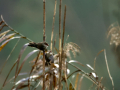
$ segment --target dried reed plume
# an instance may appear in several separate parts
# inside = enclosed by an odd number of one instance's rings
[[[112,24],[109,28],[108,34],[107,37],[110,37],[110,45],[115,44],[116,46],[117,47],[120,43],[120,27],[117,21],[116,23]]]

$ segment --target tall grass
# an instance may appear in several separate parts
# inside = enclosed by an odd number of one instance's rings
[[[1,66],[0,74],[2,73],[6,64],[12,53],[16,47],[20,39],[22,38],[29,41],[29,43],[24,44],[20,52],[18,57],[11,67],[10,71],[8,73],[6,78],[3,83],[3,84],[0,90],[3,90],[5,86],[11,82],[15,82],[14,83],[12,87],[12,90],[24,89],[25,88],[31,90],[41,89],[43,90],[47,89],[48,90],[61,90],[65,87],[66,89],[67,90],[81,90],[82,82],[84,77],[91,81],[96,87],[97,90],[107,90],[107,86],[106,88],[102,83],[102,81],[103,77],[99,77],[97,74],[97,72],[95,69],[95,65],[97,56],[101,53],[104,52],[105,60],[107,68],[108,73],[112,83],[113,89],[114,90],[114,83],[111,75],[110,72],[107,60],[106,51],[105,49],[101,50],[97,55],[95,58],[94,63],[94,67],[88,64],[84,65],[80,62],[76,60],[72,60],[71,57],[71,51],[75,58],[77,54],[80,53],[81,49],[77,44],[72,42],[67,43],[63,43],[65,42],[64,38],[65,32],[65,28],[67,9],[66,4],[64,7],[64,16],[63,23],[62,22],[62,0],[60,0],[59,7],[59,43],[59,48],[56,48],[55,43],[54,41],[54,45],[53,45],[54,29],[55,20],[56,10],[57,0],[55,0],[55,4],[53,17],[53,21],[51,35],[51,42],[50,44],[48,43],[45,41],[46,37],[46,11],[46,7],[45,5],[46,1],[44,0],[43,1],[43,41],[39,43],[37,43],[28,38],[15,30],[6,23],[6,22],[1,15],[0,30],[1,32],[5,26],[6,27],[10,30],[3,31],[5,32],[0,33],[0,43],[2,43],[0,47],[0,52],[11,40],[19,38],[12,50],[3,64],[2,68]],[[37,55],[34,60],[31,61],[32,64],[31,68],[28,73],[21,73],[21,70],[24,69],[23,66],[24,64],[30,56],[31,56],[35,53],[37,53]],[[27,47],[34,47],[33,51],[29,52],[23,60],[21,64],[20,60],[21,62],[21,58],[24,52]],[[16,69],[15,74],[12,78],[8,80],[8,78],[11,72],[14,68]],[[75,84],[75,86],[73,83],[69,78],[75,74],[76,75]],[[72,67],[77,69],[77,70],[71,73],[69,72],[71,71],[68,66],[69,65],[73,66]],[[87,68],[91,69],[91,72],[86,72],[80,68],[80,67]],[[28,75],[27,77],[21,78],[21,79],[17,81],[17,78],[22,75]],[[118,43],[120,42],[116,43],[118,41],[114,41],[112,35],[111,37],[112,37],[111,42],[116,44],[116,45],[120,44]],[[111,33],[116,30],[111,30],[108,34],[108,36],[112,34]],[[46,48],[50,45],[50,50],[49,50]],[[75,65],[79,63],[79,67],[77,66]],[[63,24],[63,28],[62,27],[61,23],[62,24]],[[54,52],[55,49],[57,53]]]

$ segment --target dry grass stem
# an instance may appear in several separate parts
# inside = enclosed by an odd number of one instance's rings
[[[55,25],[54,27],[55,21],[56,10],[57,0],[55,0],[54,12],[53,17],[52,29],[51,36],[51,44],[50,49],[52,52],[53,44],[53,39],[54,33],[54,29]],[[49,90],[52,90],[53,82],[54,77],[53,76],[53,72],[51,67],[51,72],[50,77],[51,77],[50,81],[50,85]]]
[[[80,71],[85,77],[91,81],[96,85],[99,86],[98,82],[95,82],[97,81],[93,79],[89,74],[82,70],[78,67],[68,62],[66,62],[75,68],[79,70],[80,70]],[[101,85],[100,84],[100,88],[103,89],[103,87],[105,90],[105,87],[104,87]]]
[[[67,75],[67,64],[65,62],[66,62],[65,59],[63,51],[64,53],[64,41],[65,29],[66,16],[66,6],[65,4],[64,14],[63,27],[62,42],[62,45],[61,49],[62,49],[61,53],[62,57],[61,60],[61,64],[63,61],[65,65],[64,73],[65,79],[67,90],[68,90]]]
[[[99,51],[94,60],[94,69],[95,71],[95,66],[96,60],[99,54],[105,50],[103,49],[100,51]]]
[[[54,27],[55,21],[56,9],[57,1],[55,0],[54,12],[53,19],[52,27],[51,40],[51,45],[50,48],[52,52],[53,42],[54,30],[55,25]]]
[[[45,7],[45,0],[43,0],[43,40],[45,43],[45,28],[46,24],[45,26],[46,20]],[[43,90],[45,90],[45,51],[43,51]]]
[[[79,90],[81,90],[82,81],[84,77],[84,75],[82,75],[79,82],[78,89]]]
[[[18,44],[20,40],[19,38],[18,40],[14,46],[12,50],[5,61],[0,71],[0,75],[2,72],[2,71],[6,64],[11,55]]]
[[[17,61],[16,61],[10,70],[7,76],[8,77],[6,77],[1,89],[0,90],[4,89],[3,88],[6,84],[6,82],[11,72],[17,63]]]
[[[7,24],[3,18],[2,14],[1,17],[2,20],[9,29],[19,35],[23,38],[31,42],[34,42],[32,40],[27,37],[26,37],[20,33],[15,30]]]
[[[75,85],[75,89],[77,89],[78,82],[79,76],[81,74],[77,73],[76,76]]]
[[[61,15],[62,9],[61,8],[62,0],[60,0],[59,9],[59,90],[61,90],[61,73],[62,67],[61,54]]]
[[[112,83],[113,89],[114,90],[114,83],[111,75],[110,72],[107,60],[106,52],[105,48],[104,50],[105,62],[106,62],[107,70]]]

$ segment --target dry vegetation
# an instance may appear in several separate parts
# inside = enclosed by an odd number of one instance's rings
[[[4,87],[11,82],[15,82],[12,87],[11,89],[14,90],[22,89],[25,88],[31,90],[35,90],[38,88],[45,90],[45,89],[50,90],[62,90],[63,86],[64,88],[65,86],[66,90],[81,90],[82,81],[84,77],[91,81],[95,86],[96,84],[96,90],[107,90],[107,86],[106,88],[102,83],[102,81],[103,77],[99,77],[99,76],[95,70],[95,62],[98,55],[102,52],[104,52],[105,59],[108,72],[110,78],[112,83],[113,89],[114,90],[114,83],[112,78],[110,74],[109,67],[107,61],[106,53],[105,49],[101,50],[97,55],[95,58],[94,63],[94,68],[90,65],[88,64],[84,65],[76,60],[71,60],[71,51],[75,58],[77,54],[81,51],[80,47],[76,44],[72,42],[66,43],[64,44],[65,25],[66,15],[66,7],[65,5],[64,13],[63,28],[61,28],[61,11],[62,0],[60,0],[59,9],[59,45],[59,49],[56,48],[55,43],[58,43],[58,42],[54,41],[53,43],[54,31],[54,27],[56,11],[56,5],[57,1],[55,0],[55,5],[53,17],[53,23],[51,35],[51,44],[47,44],[49,43],[45,42],[45,24],[46,20],[45,15],[45,0],[43,0],[43,42],[37,43],[34,42],[28,38],[18,32],[9,26],[5,21],[1,15],[0,30],[0,31],[3,30],[4,27],[8,27],[9,30],[3,31],[5,32],[0,33],[0,44],[1,42],[0,51],[12,40],[15,39],[19,38],[15,45],[8,57],[1,67],[0,74],[1,74],[5,66],[11,55],[11,54],[14,50],[19,42],[20,39],[22,38],[27,40],[31,43],[28,43],[24,44],[20,52],[18,57],[8,73],[7,77],[6,77],[0,90],[4,90]],[[110,35],[111,37],[110,45],[114,43],[117,47],[120,43],[120,38],[119,33],[120,35],[119,25],[118,25],[114,27],[111,26],[108,34],[108,38]],[[30,56],[31,56],[35,53],[38,53],[34,60],[31,61],[30,64],[32,63],[31,70],[30,68],[29,73],[22,73],[21,70],[22,69],[24,64]],[[23,54],[23,53],[27,47],[34,47],[34,50],[27,54],[25,58],[23,60],[21,64],[20,62],[21,58]],[[12,78],[8,80],[8,78],[14,67],[16,69],[15,74]],[[72,75],[76,75],[75,80],[75,86],[69,79]],[[91,69],[91,72],[90,73],[86,72],[79,67],[89,68]],[[68,65],[71,65],[72,67],[77,69],[77,70],[71,73],[70,71],[71,71],[68,67]],[[18,77],[22,75],[29,75],[26,77],[22,78],[18,81],[16,81],[17,77]],[[46,48],[50,45],[50,50],[49,50]],[[76,67],[75,63],[81,65],[78,67],[77,65]],[[61,35],[61,30],[63,30],[63,32]],[[65,83],[65,85],[62,84]],[[57,53],[54,52],[56,51]],[[80,76],[80,80],[79,78]]]

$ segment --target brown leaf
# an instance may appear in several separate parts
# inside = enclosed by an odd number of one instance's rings
[[[0,51],[6,46],[8,42],[5,43],[0,46]]]
[[[75,86],[75,89],[77,89],[78,81],[79,75],[81,74],[77,73],[79,74],[76,74]]]
[[[5,79],[4,83],[3,84],[2,89],[6,84],[6,82],[10,74],[17,62],[16,61],[10,70],[6,78]]]
[[[69,90],[74,90],[74,89],[71,83],[69,85]]]
[[[2,21],[4,20],[0,21],[0,25],[5,22]]]
[[[79,82],[78,90],[81,90],[81,87],[82,81],[84,77],[84,75],[82,75]]]
[[[12,34],[7,35],[0,39],[0,43],[4,40],[12,37],[17,33],[14,33]]]
[[[15,75],[15,79],[16,81],[16,77],[18,72],[19,62],[23,53],[27,47],[29,43],[28,43],[24,45],[21,50],[18,57],[17,62],[16,60],[17,63]]]
[[[14,46],[12,50],[3,64],[0,71],[0,75],[2,73],[3,69],[5,66],[12,53],[18,44],[18,42],[21,40],[19,39]]]
[[[99,51],[94,60],[94,68],[95,70],[95,66],[96,60],[99,54],[105,50],[103,49],[100,51]]]
[[[53,78],[53,83],[54,89],[56,87],[57,83],[57,79],[54,73]]]
[[[1,26],[0,31],[6,26],[8,25],[5,24]]]
[[[26,88],[24,87],[28,87],[28,85],[19,84],[21,85],[17,86],[16,90]]]
[[[0,51],[6,46],[9,41],[14,39],[17,38],[22,38],[18,36],[19,37],[9,37],[11,38],[2,43],[2,45],[0,47]]]
[[[26,60],[33,54],[38,51],[40,50],[34,50],[28,54],[23,61],[18,71],[17,76],[19,74]]]
[[[0,34],[0,37],[5,34],[6,34],[12,30],[8,30]]]
[[[11,82],[15,77],[14,75],[13,77],[6,82],[6,84]],[[24,72],[22,74],[21,72],[18,76],[26,75],[30,73]]]

